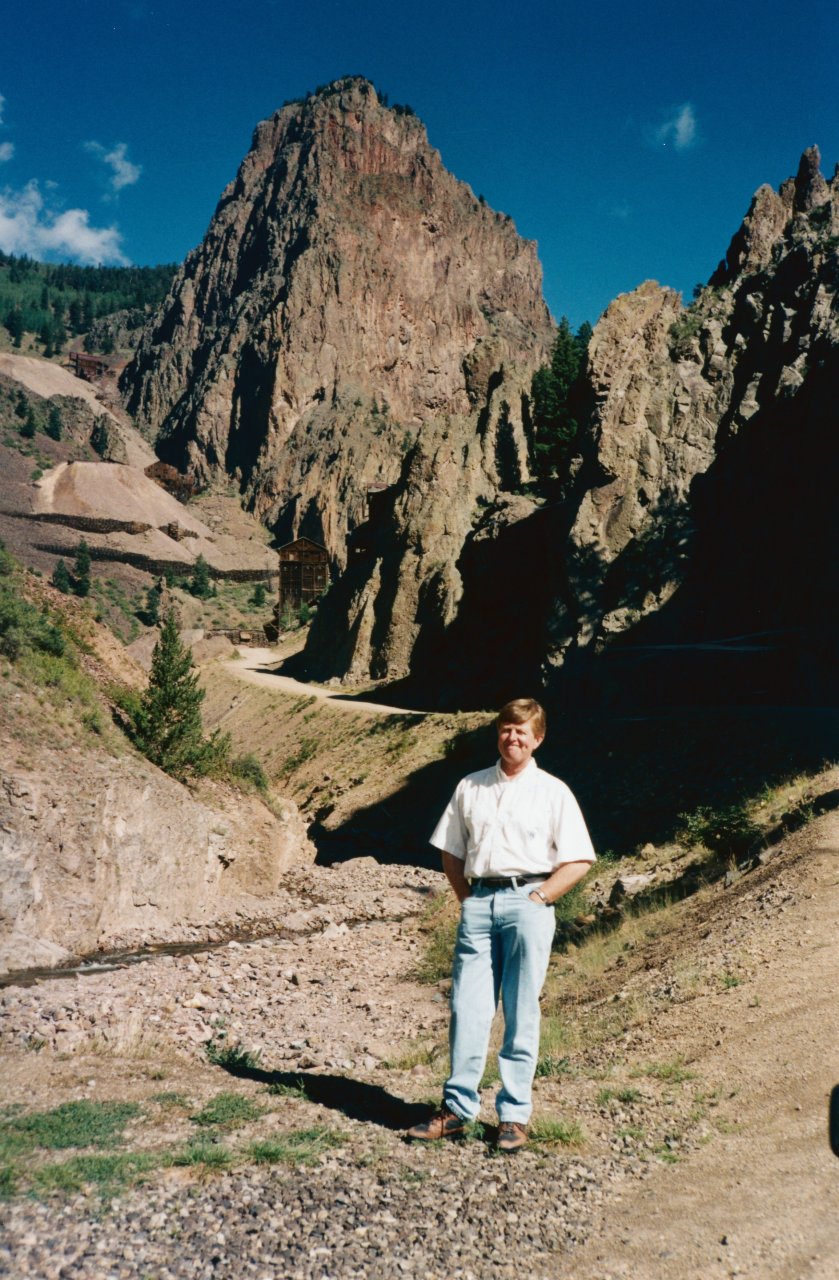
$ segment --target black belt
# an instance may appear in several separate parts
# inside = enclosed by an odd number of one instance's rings
[[[520,884],[532,883],[538,881],[542,882],[549,877],[549,872],[530,874],[507,877],[483,877],[472,880],[471,885],[476,886],[494,888],[515,888]]]

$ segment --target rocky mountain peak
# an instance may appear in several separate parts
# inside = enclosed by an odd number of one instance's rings
[[[809,213],[830,202],[834,192],[839,192],[839,183],[825,181],[820,168],[821,160],[819,148],[813,145],[802,154],[796,176],[785,181],[777,192],[769,185],[760,186],[741,227],[733,237],[726,256],[710,282],[713,287],[732,283],[738,275],[758,271],[767,266],[778,253],[784,236],[797,215]]]
[[[830,190],[820,171],[821,158],[819,148],[813,145],[802,154],[795,182],[794,207],[797,212],[809,212],[830,200]]]
[[[552,335],[534,243],[521,240],[508,216],[494,212],[446,170],[410,107],[386,107],[368,80],[352,77],[336,81],[300,102],[290,103],[257,126],[250,151],[224,193],[202,244],[187,259],[161,312],[150,325],[122,384],[130,409],[158,434],[160,455],[204,481],[219,471],[234,475],[254,508],[285,539],[304,534],[326,543],[337,565],[343,563],[346,533],[364,517],[366,489],[398,479],[406,451],[431,420],[445,414],[464,415],[479,409],[506,369],[522,364],[532,370],[544,357]]]

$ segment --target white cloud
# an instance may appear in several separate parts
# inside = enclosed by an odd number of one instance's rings
[[[652,132],[652,141],[663,146],[672,145],[675,150],[687,150],[698,142],[698,127],[694,106],[688,102],[674,109],[663,123]]]
[[[140,178],[142,171],[142,167],[131,162],[127,157],[127,143],[117,143],[109,150],[98,141],[90,141],[85,144],[85,149],[96,156],[111,170],[110,183],[113,192],[117,193],[125,187],[135,184]]]
[[[48,208],[37,182],[33,179],[20,192],[7,188],[0,192],[0,251],[19,255],[26,254],[38,259],[47,258],[51,255],[70,258],[84,265],[110,264],[127,265],[129,261],[121,250],[121,234],[116,226],[101,228],[91,226],[89,211],[76,208],[58,212]]]
[[[0,125],[3,121],[3,114],[5,103],[5,99],[4,95],[0,94]]]

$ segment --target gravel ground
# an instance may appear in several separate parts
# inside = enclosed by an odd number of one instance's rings
[[[60,1202],[15,1204],[6,1216],[6,1243],[0,1247],[0,1259],[8,1274],[54,1280],[104,1280],[111,1277],[223,1277],[294,1278],[423,1276],[465,1278],[557,1275],[563,1252],[584,1237],[611,1169],[600,1162],[522,1154],[512,1160],[490,1156],[480,1142],[450,1151],[420,1150],[385,1173],[342,1158],[331,1158],[306,1174],[248,1169],[187,1188],[165,1182],[128,1193],[101,1216],[85,1196]]]

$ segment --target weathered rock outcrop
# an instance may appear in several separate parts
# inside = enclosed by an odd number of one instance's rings
[[[41,750],[34,768],[14,767],[12,751],[0,773],[0,972],[57,963],[95,950],[165,941],[266,914],[288,868],[314,859],[314,850],[290,801],[281,823],[261,802],[217,788],[201,800],[148,763],[130,755],[115,758],[90,749]]]
[[[763,186],[710,284],[686,311],[672,292],[649,283],[613,302],[598,325],[589,349],[589,379],[595,401],[582,477],[587,481],[563,550],[569,588],[558,602],[552,626],[554,661],[569,651],[605,647],[624,633],[680,643],[706,641],[719,629],[760,631],[815,624],[825,607],[804,608],[800,577],[803,564],[829,586],[829,538],[835,504],[824,484],[836,461],[835,396],[839,389],[839,319],[835,300],[839,275],[839,182],[823,180],[816,147],[804,154],[797,176],[775,192]],[[774,566],[747,575],[742,571],[752,543],[773,549]],[[673,625],[638,631],[647,616],[668,617]],[[733,571],[741,581],[737,589],[728,588]]]
[[[504,377],[518,364],[528,374],[544,357],[552,334],[534,244],[520,240],[510,219],[492,211],[444,169],[419,120],[408,109],[387,109],[366,80],[350,77],[284,108],[259,126],[235,181],[225,190],[204,241],[187,259],[160,314],[146,332],[122,383],[130,410],[158,433],[159,454],[202,480],[221,470],[236,476],[251,506],[282,540],[304,534],[326,544],[336,564],[344,566],[346,534],[365,519],[367,488],[397,482],[412,444],[429,433],[436,439],[443,417],[461,420],[482,410]]]
[[[308,649],[315,673],[388,676],[410,672],[459,706],[476,696],[486,701],[547,678],[584,697],[592,693],[590,659],[607,652],[628,655],[633,644],[697,652],[739,632],[763,634],[757,644],[775,657],[753,663],[751,680],[771,697],[787,676],[801,695],[800,670],[819,641],[835,588],[836,505],[832,490],[836,459],[836,398],[839,391],[839,318],[835,301],[839,266],[839,181],[824,182],[814,147],[778,193],[762,187],[718,271],[690,308],[672,291],[651,282],[613,301],[595,329],[588,356],[589,417],[563,485],[542,489],[542,504],[524,511],[482,472],[480,424],[464,420],[455,439],[463,466],[447,466],[426,435],[390,500],[387,512],[361,545],[345,582],[325,601]],[[662,672],[661,661],[622,667],[618,682],[637,694]],[[778,675],[791,631],[808,638],[791,661],[799,676]],[[722,696],[737,696],[742,667],[735,667]],[[699,682],[676,696],[705,696],[708,687]],[[392,661],[394,628],[404,637],[398,661]],[[431,564],[429,529],[440,567]],[[737,651],[756,652],[754,638]]]
[[[321,678],[344,674],[347,679],[397,679],[428,663],[435,679],[439,677],[435,656],[443,637],[458,615],[464,585],[456,560],[494,498],[503,489],[522,484],[529,475],[526,431],[527,397],[523,380],[508,372],[480,414],[446,417],[429,423],[405,463],[399,484],[380,497],[369,518],[350,539],[348,566],[313,625],[305,657],[307,671]]]

